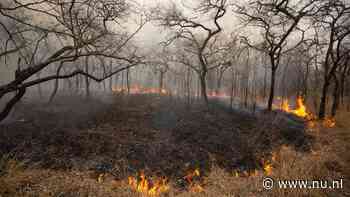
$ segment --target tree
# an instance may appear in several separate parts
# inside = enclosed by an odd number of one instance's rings
[[[200,80],[201,88],[201,94],[205,104],[209,105],[208,104],[207,88],[206,79],[208,72],[211,69],[208,60],[208,56],[207,52],[208,46],[214,39],[216,35],[220,33],[222,29],[219,23],[219,19],[220,19],[225,15],[226,11],[227,1],[225,0],[202,0],[196,8],[192,8],[191,11],[193,15],[198,17],[186,17],[182,11],[178,7],[174,5],[163,13],[160,12],[156,17],[157,21],[159,21],[161,26],[174,30],[175,35],[170,38],[167,43],[168,45],[176,40],[185,40],[190,47],[191,48],[187,48],[188,52],[194,53],[197,56],[199,67],[195,67],[194,65],[190,65],[195,71],[198,75]],[[198,14],[201,15],[207,14],[212,16],[209,16],[212,23],[215,23],[213,28],[208,25],[204,23],[199,22],[199,18],[203,16],[198,16]]]
[[[168,50],[164,47],[161,47],[161,51],[156,51],[156,49],[154,49],[154,56],[150,55],[151,57],[150,64],[152,64],[155,73],[159,74],[159,93],[162,93],[163,89],[164,91],[165,76],[169,69],[169,64],[171,61],[172,52]]]
[[[350,30],[349,26],[350,20],[350,7],[345,1],[339,0],[330,0],[326,2],[320,13],[314,17],[314,22],[320,29],[326,30],[327,34],[327,39],[326,43],[320,43],[326,46],[326,51],[323,64],[323,79],[322,92],[320,100],[319,113],[318,115],[320,119],[325,118],[326,114],[326,107],[328,91],[331,84],[333,78],[335,83],[335,88],[338,88],[339,84],[336,74],[337,69],[340,67],[341,63],[346,56],[347,52],[343,51],[342,48],[343,41],[350,35]],[[338,104],[334,104],[333,114],[335,113],[335,109]],[[337,93],[333,96],[336,97]]]
[[[304,42],[304,37],[305,31],[300,24],[303,18],[311,16],[319,11],[319,5],[317,0],[297,1],[297,2],[286,0],[272,0],[260,1],[255,0],[249,2],[249,6],[237,6],[238,8],[236,11],[242,18],[245,23],[261,29],[262,31],[263,42],[257,45],[251,44],[247,37],[242,37],[244,42],[249,46],[265,53],[269,56],[271,69],[270,90],[267,108],[271,112],[274,99],[275,92],[276,74],[277,70],[280,64],[281,58],[284,54],[292,50]],[[299,41],[296,41],[294,45],[288,44],[290,36],[301,33]]]
[[[123,0],[111,1],[94,0],[80,1],[73,0],[65,1],[51,1],[47,0],[30,2],[26,1],[15,0],[11,1],[0,2],[0,27],[5,31],[8,38],[6,42],[11,42],[10,48],[1,49],[0,54],[3,56],[15,53],[18,57],[18,67],[15,73],[15,78],[9,82],[0,87],[0,99],[4,99],[4,96],[14,92],[15,94],[0,113],[0,121],[6,118],[13,107],[24,95],[28,87],[34,86],[48,81],[60,79],[67,79],[78,75],[82,75],[97,82],[101,82],[119,72],[137,65],[141,63],[141,58],[137,55],[136,50],[129,50],[130,41],[146,22],[143,16],[137,28],[134,33],[129,33],[121,28],[117,32],[110,26],[122,27],[118,25],[123,18],[127,17],[129,5]],[[64,66],[64,62],[68,61],[75,62],[82,58],[87,58],[90,57],[101,57],[113,59],[123,66],[119,66],[113,71],[102,77],[93,75],[81,69],[73,67],[70,73],[65,74],[45,72],[46,75],[36,79],[32,79],[32,77],[45,70],[52,67],[56,64]],[[45,51],[45,54],[39,54],[38,51]],[[43,45],[44,40],[49,45]]]

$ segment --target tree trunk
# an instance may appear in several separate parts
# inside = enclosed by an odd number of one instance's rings
[[[201,91],[201,95],[204,102],[205,105],[206,103],[207,107],[209,103],[207,93],[206,78],[206,76],[207,72],[202,72],[200,76]]]
[[[272,107],[274,99],[275,83],[276,71],[276,67],[275,69],[273,65],[272,67],[271,72],[271,77],[270,92],[268,102],[268,111],[272,111]]]
[[[36,86],[38,86],[38,90],[39,98],[41,99],[43,96],[42,91],[42,87],[40,83]],[[42,72],[38,72],[37,77],[39,79],[40,79],[41,73]]]
[[[72,85],[73,87],[71,79],[69,77],[67,80],[67,86],[69,91],[71,92],[72,90]]]
[[[129,67],[126,71],[126,78],[127,92],[128,96],[130,93],[130,82],[129,78],[129,76],[130,78],[129,73],[130,72]]]
[[[89,98],[90,96],[90,85],[88,76],[85,77],[86,91],[86,98]],[[89,60],[88,62],[89,57],[86,57],[85,60],[85,71],[88,75],[89,73]]]
[[[199,76],[197,82],[197,87],[196,92],[197,90],[196,96],[198,100],[199,100],[201,96],[200,97],[201,93],[201,89],[200,86],[201,88],[200,81],[201,81]]]
[[[159,92],[161,95],[163,88],[164,90],[164,72],[162,71],[160,71],[159,82]]]
[[[267,69],[265,65],[264,71],[264,75],[263,88],[263,98],[265,103],[266,98],[266,94],[267,90],[266,92],[267,86]]]
[[[122,74],[121,79],[121,86],[123,92],[125,87],[124,84],[124,75],[125,71],[121,71],[123,72],[120,74]]]
[[[319,112],[319,119],[324,119],[326,114],[326,107],[327,97],[329,85],[329,80],[327,79],[326,78],[322,89],[322,93],[320,101]]]
[[[345,90],[346,76],[348,69],[348,62],[346,62],[346,64],[342,72],[340,78],[341,76],[340,81],[340,89],[339,87],[340,95],[340,99],[341,105],[344,105],[345,101],[344,103],[345,98],[344,100],[345,94]]]
[[[80,89],[80,85],[79,76],[78,74],[75,78],[76,82],[75,80],[76,84],[75,82],[76,88],[76,93],[78,93]]]
[[[24,95],[26,91],[26,89],[25,88],[21,88],[21,89],[18,90],[20,91],[17,91],[14,97],[7,103],[5,107],[0,114],[0,122],[4,120],[9,114],[17,102],[21,101],[20,100]],[[0,98],[2,97],[1,95]]]
[[[113,84],[113,77],[110,77],[109,80],[109,92],[112,92]]]
[[[187,103],[189,107],[191,103],[191,93],[190,89],[191,75],[191,71],[189,66],[187,69],[187,82],[186,80],[187,84],[186,82],[187,97]]]
[[[314,96],[313,100],[314,108],[316,113],[317,113],[317,109],[319,106],[318,102],[319,100],[319,95],[317,94],[319,92],[319,88],[320,80],[319,78],[320,74],[317,62],[318,60],[317,51],[316,52],[315,62],[314,77],[315,81],[314,82],[313,88],[314,90],[312,91],[317,93],[315,93],[314,93],[313,98]],[[317,46],[316,49],[317,50]]]
[[[235,77],[235,73],[233,67],[231,69],[232,73],[231,88],[230,103],[230,108],[233,109],[233,103],[234,91]]]
[[[223,77],[224,71],[219,70],[217,82],[217,86],[216,93],[219,94],[221,90],[222,83],[222,79]]]
[[[56,95],[59,88],[59,79],[55,79],[53,92],[51,93],[48,103],[52,103],[53,100]],[[59,66],[56,72],[57,77],[60,73],[62,68],[63,68],[64,62],[62,61]]]
[[[119,87],[119,83],[120,73],[118,73],[115,75],[114,86],[118,88]]]
[[[335,84],[333,92],[333,100],[331,112],[331,116],[334,117],[335,117],[337,111],[339,107],[339,98],[340,94],[339,87],[339,83],[338,78],[337,80],[335,76],[334,78]]]

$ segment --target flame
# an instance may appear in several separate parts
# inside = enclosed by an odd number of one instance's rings
[[[273,163],[276,162],[277,156],[276,152],[273,152],[271,155],[271,159],[266,159],[262,158],[261,161],[262,167],[263,165],[263,170],[265,174],[265,175],[270,176],[272,173],[273,167]]]
[[[212,91],[207,93],[208,97],[217,98],[227,98],[231,97],[227,94],[223,92]]]
[[[309,121],[307,125],[307,128],[312,129],[316,127],[316,122],[314,121]]]
[[[258,176],[259,173],[258,170],[254,169],[256,170],[249,172],[249,176],[251,177],[255,177]]]
[[[297,109],[292,111],[294,112],[293,113],[298,116],[304,118],[308,116],[308,114],[306,110],[306,106],[304,105],[303,98],[299,96],[297,99]]]
[[[312,114],[307,112],[307,109],[304,103],[304,99],[300,96],[299,96],[296,101],[296,109],[294,110],[290,109],[290,107],[288,99],[283,100],[282,103],[282,110],[288,113],[291,113],[299,117],[305,118],[308,119],[312,119]]]
[[[204,191],[204,188],[200,185],[196,183],[197,184],[192,185],[189,190],[194,193],[199,193]]]
[[[233,176],[238,177],[242,176],[245,177],[255,177],[259,175],[259,171],[256,169],[252,170],[244,170],[244,171],[240,173],[240,172],[236,170],[237,171],[233,171]]]
[[[286,112],[290,112],[291,111],[290,108],[288,100],[283,100],[282,105],[282,110],[284,110]]]
[[[263,167],[265,174],[269,176],[270,175],[272,174],[272,168],[273,170],[272,164],[268,163],[266,163]]]
[[[97,179],[98,184],[99,183],[102,183],[104,180],[105,174],[100,174]]]
[[[289,113],[295,114],[296,116],[304,118],[309,121],[307,126],[311,129],[316,127],[317,123],[315,120],[317,119],[315,115],[311,113],[308,112],[303,100],[303,98],[299,96],[296,101],[297,108],[295,110],[291,110],[289,105],[288,100],[283,100],[282,103],[281,109],[286,112]],[[325,119],[320,122],[323,127],[329,128],[333,128],[336,126],[336,122],[335,118],[331,117],[326,117]]]
[[[273,152],[271,157],[271,161],[274,162],[277,160],[277,154],[274,152]]]
[[[233,173],[235,177],[239,177],[240,175],[238,171],[234,171],[234,173]]]
[[[141,171],[139,177],[139,178],[132,177],[128,177],[128,182],[131,188],[136,191],[140,193],[145,194],[151,196],[157,196],[161,194],[162,193],[166,193],[170,188],[168,184],[167,178],[156,178],[153,180],[151,180],[147,179],[143,171]]]
[[[326,117],[323,121],[323,123],[322,121],[324,127],[330,128],[334,128],[336,126],[336,122],[335,118],[330,117]]]
[[[130,94],[159,94],[164,95],[168,94],[168,91],[166,89],[162,88],[144,88],[138,85],[133,85],[135,86],[131,86],[129,90]],[[128,89],[126,88],[122,88],[114,86],[113,88],[112,86],[112,91],[117,93],[122,92],[127,92]]]
[[[163,88],[160,90],[161,94],[167,94],[168,92]]]
[[[204,190],[204,189],[199,183],[195,183],[194,180],[195,177],[200,177],[201,174],[200,173],[199,169],[196,169],[193,171],[188,172],[186,176],[184,178],[187,182],[189,184],[189,188],[188,190],[195,193],[203,192]]]

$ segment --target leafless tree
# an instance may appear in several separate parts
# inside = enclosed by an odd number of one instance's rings
[[[238,9],[235,10],[242,18],[245,23],[261,29],[262,31],[263,42],[257,45],[251,44],[247,37],[242,37],[244,42],[249,46],[265,53],[269,56],[271,69],[270,88],[268,103],[267,108],[271,111],[274,100],[276,77],[276,73],[280,63],[282,55],[292,50],[304,42],[304,37],[305,31],[300,24],[303,18],[313,15],[319,11],[319,4],[317,0],[298,1],[280,0],[267,0],[265,1],[255,0],[249,2],[249,6],[243,6],[237,5]],[[292,44],[288,43],[290,36],[296,34],[300,34],[300,39]]]
[[[314,19],[317,26],[327,32],[327,38],[325,43],[319,43],[324,46],[326,51],[324,56],[323,69],[323,83],[318,116],[321,119],[325,118],[326,114],[326,107],[328,92],[333,78],[335,83],[335,88],[338,88],[339,84],[337,79],[336,72],[341,65],[342,60],[347,57],[347,52],[343,50],[343,42],[350,34],[349,23],[350,25],[350,7],[345,1],[339,0],[326,1],[326,5],[322,8],[318,15],[315,15]],[[335,104],[333,108],[336,108],[337,104]],[[334,110],[333,114],[336,112]]]
[[[65,1],[53,1],[49,0],[33,1],[15,0],[13,1],[5,1],[0,3],[0,27],[6,34],[8,38],[6,42],[9,43],[5,49],[0,52],[2,57],[6,55],[15,53],[18,57],[18,67],[15,73],[14,79],[6,84],[0,86],[0,99],[4,99],[4,96],[10,93],[15,93],[0,113],[0,121],[4,119],[9,113],[13,107],[24,95],[28,87],[34,86],[48,81],[60,79],[67,79],[78,75],[82,75],[97,82],[101,82],[119,72],[127,69],[141,63],[141,58],[137,55],[136,50],[129,50],[130,41],[134,36],[142,27],[146,21],[143,16],[137,29],[133,33],[129,33],[120,25],[122,21],[128,14],[130,5],[123,0],[111,1],[94,0],[80,1],[73,0]],[[60,74],[60,72],[48,73],[40,78],[36,79],[31,78],[44,70],[58,63],[59,67],[64,67],[64,62],[70,61],[73,62],[85,57],[102,57],[116,60],[120,66],[111,72],[103,76],[95,76],[81,69],[72,68],[70,73]],[[120,28],[117,32],[111,28],[112,25]],[[39,51],[45,51],[44,55],[40,54]],[[43,45],[44,41],[50,45]]]
[[[191,9],[193,16],[199,16],[197,17],[186,17],[180,9],[174,4],[172,8],[168,9],[164,12],[158,13],[157,18],[161,26],[174,30],[175,34],[166,42],[169,44],[180,39],[185,40],[190,47],[187,52],[193,53],[197,57],[199,66],[190,65],[199,76],[201,87],[201,94],[205,103],[208,104],[207,88],[206,79],[209,70],[213,68],[208,61],[208,55],[207,53],[208,47],[213,40],[215,40],[215,36],[221,32],[222,28],[219,23],[219,21],[226,13],[227,0],[202,0],[197,7]],[[200,22],[200,19],[204,14],[209,15],[211,22],[215,25],[212,27],[203,22]]]

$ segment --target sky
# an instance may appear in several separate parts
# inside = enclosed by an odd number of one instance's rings
[[[137,40],[142,46],[147,47],[155,47],[160,42],[164,40],[169,32],[162,28],[157,26],[156,22],[151,22],[146,24],[144,28],[141,30],[137,36]],[[228,8],[226,15],[221,19],[219,21],[223,28],[223,33],[228,35],[232,32],[236,32],[239,25],[239,21],[232,11],[232,8]],[[169,5],[170,3],[174,3],[179,6],[181,6],[183,0],[135,0],[139,5],[145,9],[149,9],[158,5]],[[190,17],[191,12],[185,10],[185,13]],[[190,1],[186,1],[186,5],[189,5]],[[133,25],[130,26],[133,27]]]

